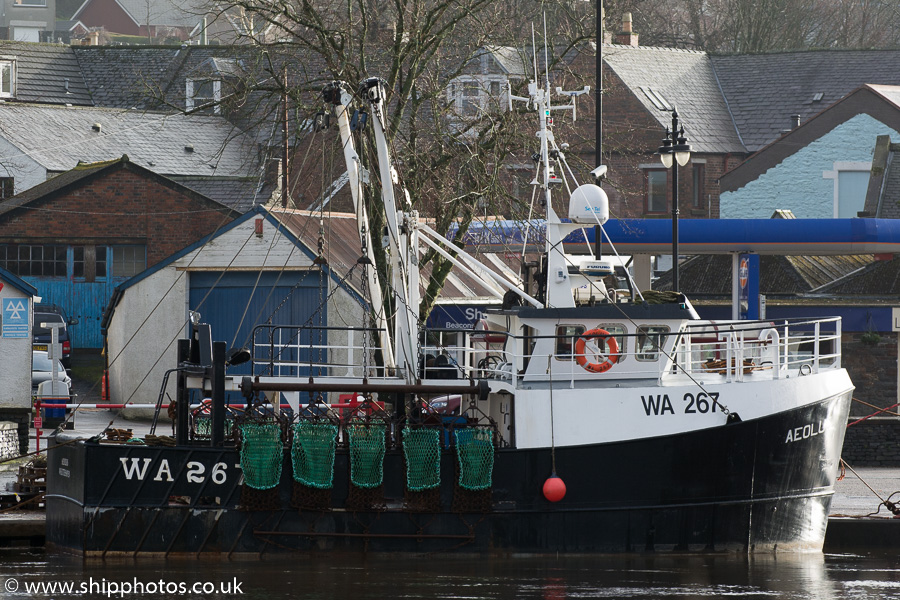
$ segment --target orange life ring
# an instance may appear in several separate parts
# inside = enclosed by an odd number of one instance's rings
[[[619,349],[616,340],[608,331],[601,329],[592,329],[584,333],[577,341],[575,345],[575,354],[576,361],[581,367],[590,372],[598,373],[602,373],[607,371],[617,362]],[[587,341],[595,338],[603,339],[608,349],[607,357],[605,361],[601,363],[588,362],[587,358],[584,353]]]

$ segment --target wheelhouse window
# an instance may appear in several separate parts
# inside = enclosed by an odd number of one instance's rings
[[[146,267],[146,247],[142,245],[122,245],[122,246],[112,246],[112,275],[115,277],[131,277],[143,271]]]
[[[577,341],[585,332],[585,327],[581,326],[567,325],[557,326],[556,335],[557,336],[555,357],[559,360],[572,360],[576,357],[574,348]],[[620,324],[599,324],[594,328],[607,331],[615,341],[618,351],[618,357],[616,362],[620,363],[625,357],[627,340],[625,327]]]
[[[572,360],[574,357],[574,345],[578,338],[584,333],[585,329],[583,326],[564,325],[557,327],[556,334],[557,338],[555,355],[558,360]]]
[[[654,361],[658,360],[661,350],[665,342],[666,336],[670,330],[668,326],[645,325],[647,326],[638,326],[636,342],[637,346],[636,351],[636,359],[639,361]]]
[[[667,171],[660,169],[658,170],[649,170],[645,171],[646,199],[646,213],[663,213],[667,212]]]

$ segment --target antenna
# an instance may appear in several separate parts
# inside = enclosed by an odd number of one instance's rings
[[[547,40],[546,17],[546,11],[543,14],[543,32],[544,40],[545,62],[545,68],[546,90],[550,91],[549,68],[549,58]]]

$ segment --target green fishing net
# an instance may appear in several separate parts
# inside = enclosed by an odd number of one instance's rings
[[[411,429],[407,427],[403,431],[403,446],[407,468],[407,486],[410,491],[419,491],[435,488],[440,485],[440,432],[435,429]]]
[[[300,422],[294,426],[293,431],[292,460],[294,480],[305,485],[321,489],[330,489],[333,484],[333,475],[336,441],[338,426],[329,423]]]
[[[383,461],[385,453],[385,426],[381,423],[376,424],[353,424],[348,427],[350,446],[351,472],[351,480],[354,485],[364,488],[374,488],[380,486],[383,481]]]
[[[283,458],[283,450],[280,427],[277,423],[246,423],[240,426],[242,441],[240,460],[245,485],[258,490],[264,490],[276,487],[280,480]]]
[[[491,487],[494,458],[493,432],[490,428],[461,428],[454,431],[459,468],[459,484],[462,488],[470,490],[483,490]]]

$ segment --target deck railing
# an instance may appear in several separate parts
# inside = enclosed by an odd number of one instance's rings
[[[576,349],[580,334],[549,336],[516,336],[500,331],[429,330],[422,336],[415,376],[422,379],[491,379],[505,382],[514,388],[522,381],[552,381],[573,387],[580,381],[598,378],[655,379],[684,376],[709,380],[724,377],[726,381],[744,381],[748,376],[781,378],[794,373],[817,373],[826,368],[841,368],[841,318],[811,320],[690,322],[680,331],[631,331],[614,333],[618,348],[613,365],[603,373],[592,373],[578,363],[605,360],[592,354],[579,361]],[[329,378],[406,378],[403,368],[390,370],[383,368],[375,329],[322,327],[258,326],[253,337],[253,375]]]

